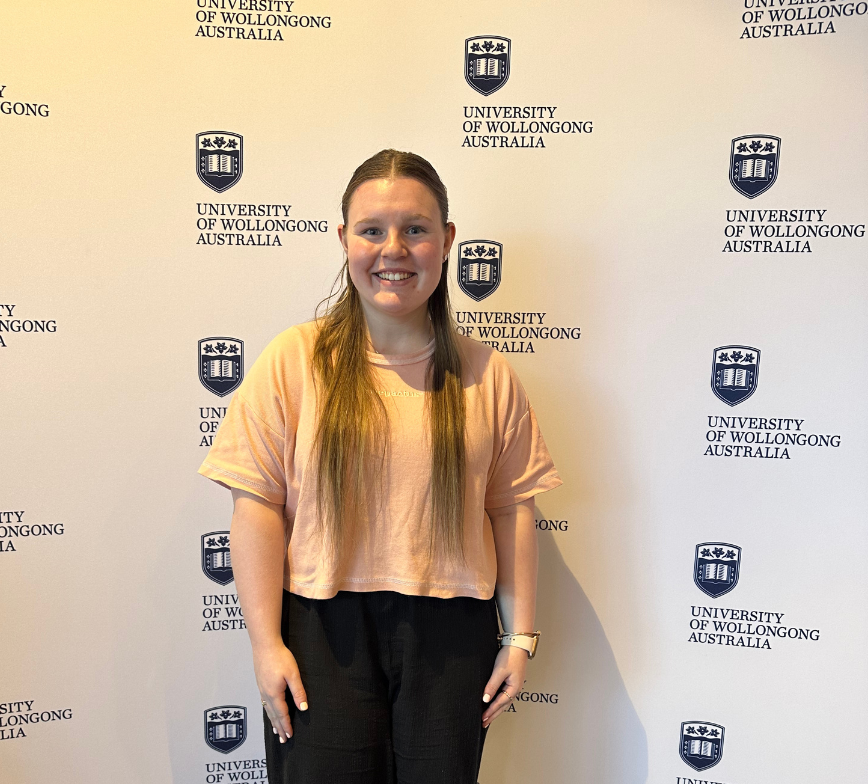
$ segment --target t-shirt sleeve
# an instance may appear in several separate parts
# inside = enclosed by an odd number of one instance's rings
[[[511,369],[506,379],[511,388],[498,393],[498,398],[505,401],[506,410],[500,416],[508,427],[505,431],[486,487],[485,508],[497,508],[512,505],[554,488],[562,484],[541,432],[534,412],[520,383]]]
[[[245,490],[277,505],[286,502],[287,486],[285,467],[286,423],[286,405],[281,394],[279,379],[279,369],[274,360],[274,352],[270,346],[255,363],[232,400],[214,438],[210,451],[198,472],[226,487]]]

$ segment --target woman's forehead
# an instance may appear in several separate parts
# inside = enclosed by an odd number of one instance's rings
[[[363,212],[367,214],[372,211],[396,210],[434,219],[439,211],[439,206],[433,194],[427,186],[413,178],[402,177],[398,178],[381,178],[364,181],[354,192],[348,209],[352,213]]]

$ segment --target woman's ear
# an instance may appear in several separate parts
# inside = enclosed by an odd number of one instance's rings
[[[450,251],[456,235],[456,228],[453,222],[448,222],[446,225],[445,230],[444,257],[448,255]]]
[[[348,251],[347,244],[347,239],[345,235],[345,230],[346,228],[344,224],[339,224],[337,227],[337,231],[340,241],[345,253],[349,252]]]

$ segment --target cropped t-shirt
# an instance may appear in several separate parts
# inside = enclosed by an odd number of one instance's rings
[[[545,444],[525,391],[506,359],[492,348],[466,337],[457,336],[463,356],[463,378],[466,395],[466,481],[464,535],[466,564],[426,557],[431,513],[431,454],[429,422],[425,408],[426,370],[435,346],[433,340],[421,351],[406,355],[368,354],[389,419],[389,436],[386,462],[382,469],[382,499],[358,529],[366,535],[354,537],[349,553],[337,563],[328,558],[320,537],[316,533],[316,481],[309,464],[316,425],[316,397],[312,361],[317,324],[310,321],[282,332],[268,345],[250,369],[231,402],[199,473],[225,486],[242,489],[284,507],[285,543],[284,588],[308,598],[330,598],[341,590],[361,591],[390,590],[405,594],[446,598],[464,596],[487,599],[493,596],[497,573],[496,554],[491,521],[486,510],[512,505],[562,484]]]

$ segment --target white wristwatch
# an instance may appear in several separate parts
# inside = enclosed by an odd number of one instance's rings
[[[509,645],[521,648],[527,651],[529,660],[534,658],[541,632],[536,630],[536,632],[520,633],[506,633],[498,634],[498,639],[500,642],[501,647],[505,645]]]

